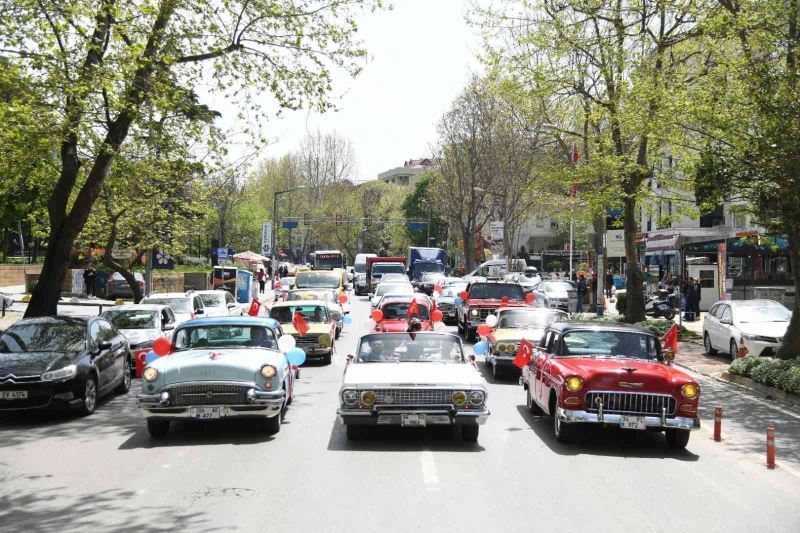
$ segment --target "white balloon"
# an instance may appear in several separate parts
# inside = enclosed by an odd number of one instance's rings
[[[374,330],[377,324],[373,319],[368,319],[365,323],[365,328],[370,332]]]
[[[286,353],[293,349],[296,345],[296,341],[293,336],[288,334],[283,334],[278,340],[278,346],[281,352]]]
[[[494,314],[489,314],[486,319],[486,324],[491,327],[495,327],[497,324],[497,320],[498,322],[497,316]]]

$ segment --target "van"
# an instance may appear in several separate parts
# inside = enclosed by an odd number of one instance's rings
[[[483,262],[480,266],[470,273],[463,277],[468,282],[484,281],[488,280],[501,279],[504,275],[508,273],[507,263],[507,259],[500,259]],[[510,259],[511,270],[522,272],[527,265],[524,259]]]

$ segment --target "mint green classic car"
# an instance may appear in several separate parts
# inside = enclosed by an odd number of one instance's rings
[[[262,423],[268,433],[274,434],[280,430],[283,414],[292,400],[296,374],[285,354],[278,350],[278,340],[283,333],[279,323],[273,319],[252,317],[195,318],[182,324],[174,332],[170,353],[151,362],[144,370],[142,392],[138,397],[138,404],[146,419],[149,433],[155,438],[168,433],[170,421],[189,420],[202,421],[233,418],[250,418]]]

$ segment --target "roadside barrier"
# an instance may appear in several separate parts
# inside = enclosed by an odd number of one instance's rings
[[[767,426],[767,461],[766,465],[768,469],[773,469],[776,467],[775,458],[775,443],[774,426]]]
[[[721,433],[722,417],[723,409],[721,406],[716,406],[714,413],[714,431],[713,440],[717,442],[722,442]]]

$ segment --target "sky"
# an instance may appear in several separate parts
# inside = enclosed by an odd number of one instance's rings
[[[405,160],[431,156],[431,146],[436,142],[436,123],[465,85],[472,72],[480,72],[480,64],[476,56],[480,42],[477,30],[467,25],[465,18],[467,2],[463,0],[394,0],[394,10],[363,14],[359,32],[370,56],[362,73],[355,80],[343,73],[334,78],[334,93],[339,111],[322,114],[307,111],[285,112],[281,118],[271,118],[266,129],[267,136],[274,141],[262,153],[262,157],[277,157],[295,150],[305,134],[318,128],[323,131],[334,131],[351,140],[358,163],[356,179],[360,180],[375,179],[380,172],[402,165]]]

